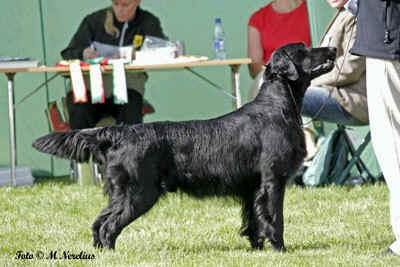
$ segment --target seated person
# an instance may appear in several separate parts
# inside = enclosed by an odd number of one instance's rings
[[[353,55],[349,53],[350,48],[352,47],[356,37],[356,18],[347,10],[344,7],[348,0],[326,0],[333,7],[339,10],[331,22],[321,41],[321,46],[333,46],[337,48],[337,54],[336,63],[334,69],[330,72],[314,79],[305,94],[301,114],[309,119],[306,123],[305,128],[305,132],[307,148],[307,154],[306,161],[310,160],[317,152],[316,135],[311,126],[307,122],[311,120],[325,121],[345,125],[365,125],[369,123],[366,90],[366,62],[364,57]]]
[[[166,38],[161,27],[159,19],[151,13],[140,8],[140,4],[141,0],[112,0],[111,7],[99,10],[85,17],[69,44],[61,53],[63,59],[77,59],[86,60],[100,56],[91,46],[95,42],[103,44],[118,46],[131,46],[133,43],[134,36],[144,36],[148,35],[162,38]],[[76,129],[89,128],[94,127],[99,120],[106,115],[111,115],[115,118],[117,123],[133,124],[142,122],[142,112],[143,96],[145,88],[145,83],[148,77],[146,73],[128,73],[126,77],[128,92],[128,104],[114,104],[112,96],[113,84],[112,74],[107,74],[103,75],[103,81],[105,90],[106,104],[74,103],[72,92],[67,93],[67,104],[69,113],[71,129]],[[86,85],[88,89],[90,83],[88,78],[85,74]]]
[[[303,42],[306,46],[310,46],[311,42],[306,1],[302,0],[275,0],[257,11],[250,17],[248,25],[248,57],[252,59],[252,63],[248,66],[250,75],[255,81],[252,88],[249,90],[248,99],[253,100],[257,94],[259,89],[259,81],[262,79],[263,67],[268,61],[273,51],[279,47],[286,44],[296,42]]]
[[[304,99],[302,110],[302,115],[314,120],[321,120],[336,123],[356,125],[363,125],[368,124],[368,112],[366,94],[366,78],[365,58],[352,55],[348,52],[354,42],[356,35],[355,17],[348,11],[343,8],[349,0],[326,0],[332,7],[339,9],[335,17],[334,17],[322,39],[321,46],[335,46],[337,50],[336,67],[329,73],[321,76],[313,80],[310,87],[306,92]],[[306,125],[305,132],[308,156],[307,154],[306,161],[313,157],[317,150],[314,139],[315,135],[312,129]],[[254,83],[249,96],[249,100],[254,99],[258,92],[263,77],[260,72],[257,82]]]
[[[330,5],[338,10],[322,39],[321,46],[333,46],[337,48],[337,55],[335,67],[332,71],[313,80],[310,87],[306,92],[303,104],[302,115],[313,119],[331,122],[346,125],[364,125],[368,124],[368,113],[366,91],[366,66],[364,57],[356,56],[349,53],[349,49],[352,47],[356,37],[356,18],[348,11],[343,7],[349,0],[326,0]]]

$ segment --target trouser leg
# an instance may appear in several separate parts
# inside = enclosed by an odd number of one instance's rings
[[[134,90],[128,90],[128,103],[122,105],[113,103],[113,99],[109,98],[106,100],[106,104],[93,104],[89,102],[76,104],[73,101],[72,91],[67,94],[67,104],[70,120],[71,129],[82,129],[95,127],[100,118],[108,114],[113,116],[116,120],[118,124],[122,123],[127,124],[132,124],[141,123],[143,120],[142,110],[143,100],[143,96]]]
[[[69,116],[69,122],[72,129],[80,129],[96,127],[95,126],[98,120],[98,116],[99,112],[97,111],[97,107],[89,102],[85,103],[81,103],[75,104],[73,101],[73,95],[70,91],[67,95],[67,105]]]
[[[122,123],[127,124],[131,124],[142,123],[143,119],[142,111],[143,99],[142,95],[136,91],[131,89],[132,90],[128,90],[128,103],[123,105],[121,105],[113,104],[113,115],[116,119],[118,124]]]
[[[380,165],[390,192],[390,215],[392,228],[397,240],[393,243],[391,247],[396,253],[400,254],[400,109],[400,62],[367,58],[367,89],[368,103],[369,107],[374,107],[369,109],[370,123],[372,142],[378,161]]]

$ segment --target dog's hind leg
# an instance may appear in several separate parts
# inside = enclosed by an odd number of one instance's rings
[[[254,219],[254,208],[253,210],[254,202],[254,194],[244,195],[242,202],[242,225],[240,231],[240,235],[242,236],[246,236],[248,237],[252,247],[255,248],[256,246],[256,241],[257,241],[255,236],[256,230],[256,223]]]
[[[265,239],[269,238],[274,249],[281,251],[285,251],[286,249],[284,245],[283,234],[283,211],[284,189],[284,184],[272,174],[263,174],[261,180],[260,187],[256,190],[253,210],[254,208],[254,220],[256,221],[257,229],[255,236],[256,240],[253,248],[259,249],[263,249]]]
[[[112,213],[106,218],[104,222],[101,226],[99,232],[100,241],[102,245],[108,248],[113,249],[115,248],[115,243],[118,236],[126,226],[142,215],[150,209],[156,202],[160,194],[154,190],[153,192],[149,191],[130,196],[125,195],[121,200],[121,202],[115,203],[112,207]],[[102,220],[102,215],[99,215],[100,221]]]
[[[100,234],[99,232],[102,225],[112,213],[112,210],[109,205],[108,207],[104,208],[100,214],[96,219],[92,226],[93,244],[94,247],[97,248],[103,248],[103,244],[101,242],[100,238]]]
[[[284,225],[283,210],[285,187],[285,181],[286,181],[284,177],[278,177],[272,176],[270,180],[266,180],[267,189],[266,191],[268,200],[265,204],[268,224],[269,224],[268,231],[267,235],[272,245],[277,251],[283,252],[287,251],[284,245],[283,232],[284,234]]]
[[[149,176],[149,174],[155,175],[155,171],[150,171],[147,169],[145,175],[135,175],[135,178],[131,177],[128,179],[117,179],[115,178],[111,180],[113,184],[112,189],[109,207],[105,209],[96,221],[94,225],[99,223],[104,220],[99,230],[99,238],[102,245],[107,248],[114,249],[116,240],[118,236],[126,226],[145,213],[155,204],[162,192],[155,182],[154,176]],[[127,181],[126,183],[122,183],[121,181]],[[112,214],[107,215],[108,211]]]

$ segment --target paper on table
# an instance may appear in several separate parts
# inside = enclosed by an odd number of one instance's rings
[[[140,58],[135,60],[130,63],[130,65],[142,65],[161,64],[169,64],[186,63],[193,62],[204,61],[208,60],[208,57],[203,56],[197,57],[199,56],[181,56],[183,57],[171,58],[160,59],[152,58]]]
[[[32,60],[28,57],[12,57],[8,56],[0,55],[0,67],[1,69],[10,68],[28,68],[35,67],[39,66],[39,61],[37,60]]]
[[[0,55],[0,62],[4,62],[17,61],[27,61],[31,59],[28,57],[12,57],[8,56]]]
[[[92,48],[96,50],[100,55],[100,56],[110,58],[119,58],[119,57],[131,59],[132,55],[132,46],[122,46],[122,47],[111,45],[106,44],[98,42],[97,43],[96,41],[91,44]]]

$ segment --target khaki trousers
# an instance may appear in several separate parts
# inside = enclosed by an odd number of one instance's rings
[[[390,194],[390,216],[392,228],[396,238],[396,240],[390,247],[395,253],[400,255],[400,61],[383,60],[381,59],[367,58],[367,95],[369,110],[371,135],[373,147],[387,184]]]

